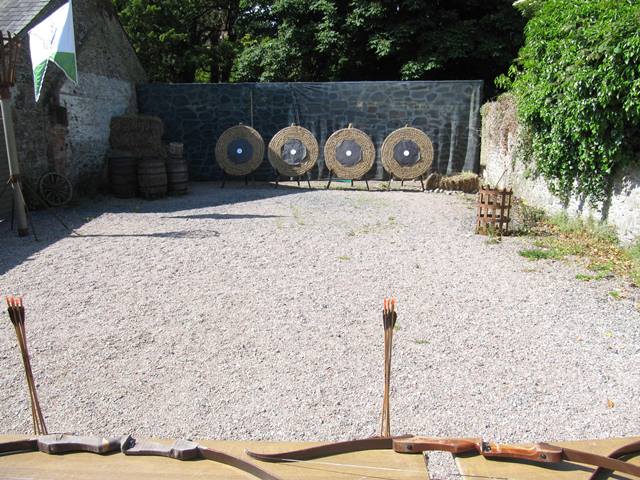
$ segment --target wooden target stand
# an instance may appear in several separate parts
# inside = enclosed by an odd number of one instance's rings
[[[370,191],[369,185],[367,179],[346,179],[347,181],[350,180],[351,184],[351,187],[354,187],[354,182],[357,180],[362,180],[365,182],[367,190]],[[333,178],[332,172],[330,170],[329,175],[329,179],[326,188],[328,190],[332,182]]]
[[[419,180],[421,184],[421,191],[424,192],[425,190],[424,179],[424,175],[421,175],[420,177],[412,179],[407,180],[410,181],[415,181]],[[394,179],[397,181],[399,179],[396,179],[392,175],[389,179],[387,185],[387,190],[391,190],[391,186],[392,182]],[[400,179],[401,183],[401,187],[405,186],[404,185],[404,181],[406,180]]]

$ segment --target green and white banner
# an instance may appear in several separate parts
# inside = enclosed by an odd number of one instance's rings
[[[70,80],[77,84],[77,69],[75,47],[72,6],[70,1],[54,12],[43,21],[29,31],[29,39],[34,81],[35,98],[38,102],[49,60],[55,63],[65,74]]]

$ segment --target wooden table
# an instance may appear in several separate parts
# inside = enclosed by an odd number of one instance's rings
[[[183,461],[159,457],[128,457],[120,453],[101,455],[86,453],[74,453],[62,455],[49,455],[39,452],[28,452],[0,457],[0,479],[23,480],[60,480],[64,479],[93,480],[147,479],[216,480],[247,480],[255,477],[231,467],[206,460]],[[401,455],[390,451],[372,451],[344,454],[311,461],[283,463],[265,463],[250,458],[244,452],[249,449],[261,452],[276,452],[303,448],[321,444],[320,442],[298,442],[216,441],[196,439],[197,443],[243,458],[286,480],[302,479],[317,480],[323,479],[350,480],[378,479],[387,480],[429,480],[423,455]],[[0,435],[0,443],[29,437],[22,435]],[[172,440],[159,440],[157,442],[171,444]]]

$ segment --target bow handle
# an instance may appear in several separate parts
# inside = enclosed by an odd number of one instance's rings
[[[155,442],[147,441],[137,441],[130,439],[131,440],[122,446],[122,451],[125,455],[140,456],[148,455],[155,456],[160,456],[172,458],[179,460],[191,460],[201,457],[199,448],[197,443],[186,440],[177,440],[171,445],[166,445]]]
[[[63,434],[52,434],[37,437],[37,448],[42,452],[50,454],[61,454],[71,452],[87,452],[101,454],[120,451],[122,437],[113,437],[109,438],[86,436],[78,436]]]

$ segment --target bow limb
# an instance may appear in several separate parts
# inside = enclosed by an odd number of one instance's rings
[[[0,443],[0,454],[11,454],[23,452],[30,452],[38,450],[37,443],[37,439],[23,439],[19,440],[4,442]]]
[[[636,441],[618,448],[611,452],[607,457],[615,459],[619,459],[627,455],[636,455],[640,453],[640,441]],[[590,477],[589,480],[595,480],[601,476],[607,469],[603,467],[598,467]]]
[[[280,478],[247,461],[229,454],[199,445],[197,443],[185,440],[178,440],[171,445],[163,445],[158,443],[145,441],[138,442],[130,437],[123,443],[121,448],[124,455],[135,456],[159,456],[177,459],[178,460],[190,460],[199,458],[209,460],[227,465],[248,473],[261,480],[281,480]]]
[[[411,437],[411,435],[393,437],[376,437],[338,442],[296,450],[277,453],[260,453],[247,450],[246,454],[255,459],[267,462],[276,462],[299,461],[309,460],[347,453],[371,450],[383,450],[392,449],[394,440]]]

